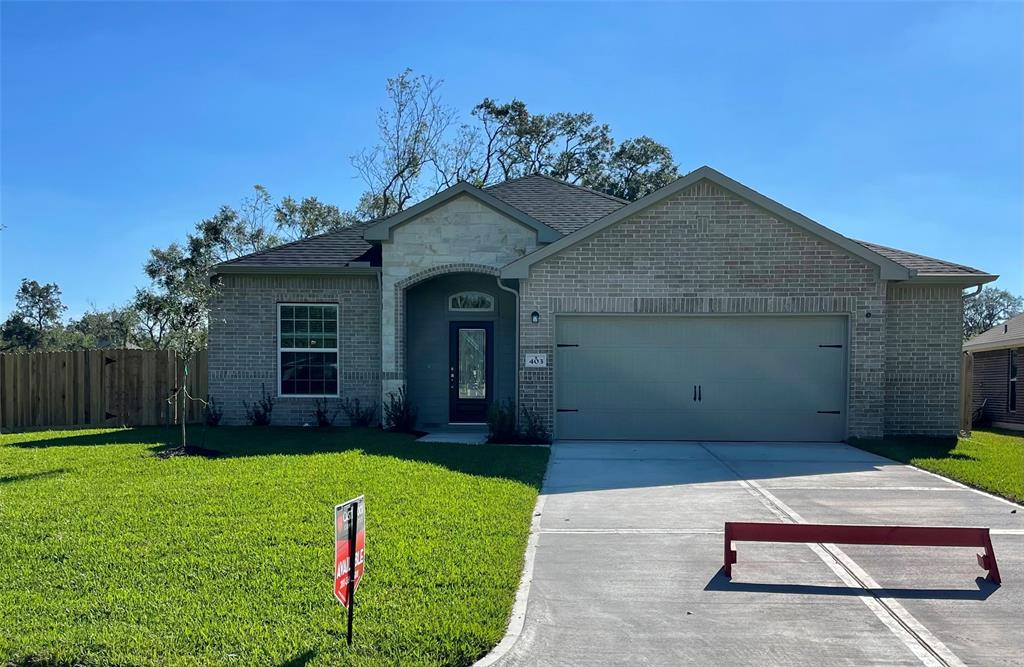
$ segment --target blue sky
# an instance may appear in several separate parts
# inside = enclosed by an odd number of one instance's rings
[[[1022,191],[1022,6],[1018,4],[861,3],[857,4],[303,4],[183,3],[61,4],[4,2],[0,7],[0,197],[0,261],[0,313],[7,314],[22,276],[60,284],[71,315],[124,302],[144,280],[140,268],[150,247],[170,243],[224,203],[234,204],[260,182],[277,197],[312,195],[349,209],[363,190],[348,157],[373,141],[375,109],[384,102],[383,82],[406,67],[444,79],[445,102],[467,112],[483,97],[523,99],[536,112],[591,111],[620,138],[647,134],[671,147],[683,172],[707,164],[849,236],[965,263],[1003,275],[997,285],[1024,294],[1024,195]]]

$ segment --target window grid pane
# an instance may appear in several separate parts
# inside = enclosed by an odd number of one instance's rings
[[[281,352],[281,391],[282,395],[338,395],[337,352]]]
[[[338,396],[338,379],[337,324],[338,310],[336,305],[281,305],[279,311],[280,334],[279,338],[280,356],[280,394],[285,395]]]
[[[280,306],[280,332],[279,347],[287,349],[337,349],[337,306],[331,305],[311,306]]]

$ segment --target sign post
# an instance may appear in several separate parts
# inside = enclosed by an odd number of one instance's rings
[[[364,566],[365,538],[365,501],[363,495],[335,506],[335,538],[334,595],[348,611],[347,626],[347,642],[351,647],[353,636],[354,594],[362,577]]]

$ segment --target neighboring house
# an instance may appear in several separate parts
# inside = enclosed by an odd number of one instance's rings
[[[1017,430],[1024,430],[1024,401],[1018,388],[1018,371],[1024,363],[1024,313],[973,337],[963,345],[963,351],[973,356],[972,407],[975,411],[983,406],[983,419],[991,422],[994,426]]]
[[[214,272],[223,283],[210,314],[209,389],[225,408],[224,423],[244,422],[243,402],[257,399],[263,385],[276,397],[275,424],[310,423],[315,396],[345,397],[378,403],[404,385],[424,430],[485,421],[489,404],[508,398],[539,416],[557,438],[834,441],[891,434],[950,435],[958,430],[963,289],[996,279],[980,270],[847,238],[708,167],[703,167],[633,203],[543,176],[525,177],[481,189],[462,183],[388,218],[299,241],[218,265]]]

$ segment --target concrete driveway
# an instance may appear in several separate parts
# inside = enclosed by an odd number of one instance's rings
[[[523,619],[514,616],[507,639],[483,662],[504,665],[694,664],[1021,665],[1024,656],[1024,509],[921,471],[842,444],[734,443],[571,443],[555,444],[535,526],[535,552]],[[721,576],[725,520],[886,524],[990,526],[1004,584],[998,587],[984,580],[972,549],[739,543],[732,581]]]

